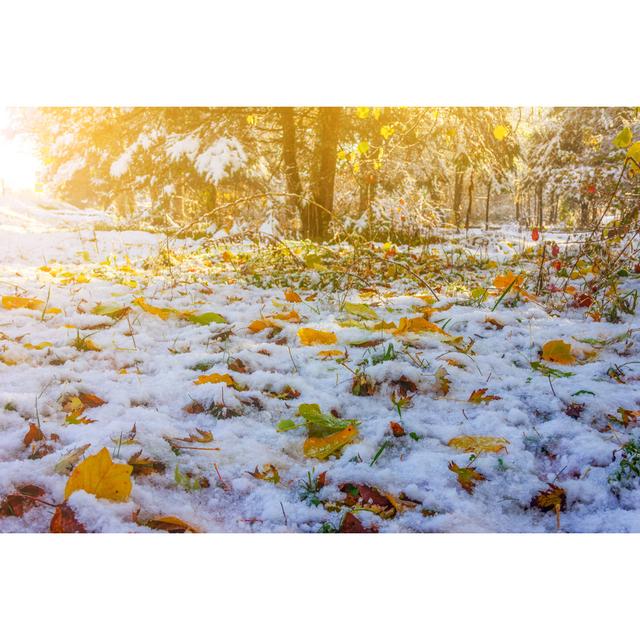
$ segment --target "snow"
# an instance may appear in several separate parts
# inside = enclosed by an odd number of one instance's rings
[[[443,293],[430,321],[447,321],[447,332],[474,339],[473,355],[459,354],[434,333],[406,337],[337,324],[348,317],[339,309],[343,299],[375,305],[377,298],[361,299],[355,289],[339,295],[321,291],[315,301],[288,304],[281,287],[263,288],[239,282],[236,267],[221,255],[251,250],[251,244],[219,244],[208,239],[172,241],[171,249],[181,259],[168,270],[149,267],[166,245],[164,235],[135,231],[95,231],[95,222],[109,217],[58,204],[56,209],[43,208],[43,201],[14,198],[0,201],[0,294],[46,299],[63,313],[49,316],[29,309],[0,309],[0,499],[28,482],[45,488],[47,502],[62,502],[67,477],[52,470],[61,457],[75,448],[89,443],[88,456],[106,446],[116,462],[124,462],[137,451],[167,464],[165,473],[134,477],[130,500],[119,504],[77,491],[68,502],[90,532],[149,532],[131,519],[138,507],[143,518],[172,514],[205,531],[315,532],[327,521],[337,527],[342,515],[300,499],[301,483],[310,471],[327,473],[327,485],[317,494],[321,501],[339,501],[344,497],[337,487],[346,482],[366,484],[423,503],[386,521],[369,512],[356,513],[365,526],[376,525],[381,532],[554,532],[555,516],[529,507],[533,497],[551,481],[567,490],[567,510],[561,515],[561,532],[640,532],[640,491],[636,485],[615,495],[607,479],[619,463],[619,436],[602,428],[619,407],[638,411],[638,335],[600,349],[597,359],[569,368],[576,375],[551,381],[528,366],[544,343],[559,338],[579,347],[578,338],[611,338],[639,327],[633,315],[620,324],[595,323],[578,309],[551,316],[533,301],[492,311],[493,297],[483,307],[454,304],[465,297],[455,292]],[[304,429],[278,433],[277,422],[294,417],[300,403],[318,403],[323,411],[360,420],[358,439],[336,457],[321,461],[303,457]],[[316,356],[326,346],[302,347],[296,333],[301,325],[336,332],[339,349],[348,349],[352,369],[373,351],[347,345],[380,336],[386,340],[375,353],[393,343],[398,358],[367,367],[366,373],[380,384],[375,396],[361,398],[350,393],[351,373],[337,362]],[[460,434],[501,436],[510,442],[506,453],[481,455],[473,464],[486,478],[470,496],[461,489],[447,463],[467,464],[470,456],[446,445]],[[424,305],[413,282],[389,282],[381,304],[374,307],[382,320],[395,321]],[[411,406],[403,411],[402,424],[419,439],[390,437],[389,422],[399,418],[389,397],[403,375],[419,387]],[[174,316],[164,320],[132,305],[139,296],[154,306],[223,314],[228,323],[199,326]],[[86,411],[91,424],[66,424],[60,398],[81,392],[96,393],[106,404]],[[36,397],[43,432],[60,436],[51,454],[31,460],[22,439],[34,419]],[[19,517],[0,517],[0,531],[47,531],[52,509],[40,505]],[[283,331],[273,338],[247,330],[252,320],[294,308],[302,317],[302,324],[282,322]],[[185,450],[174,456],[164,436],[185,437],[198,428],[213,431],[215,450]],[[502,265],[527,241],[514,230],[493,235],[486,255]],[[218,384],[194,385],[204,362],[208,373],[229,373],[245,389],[240,391]],[[239,414],[225,419],[183,410],[193,402],[224,404]],[[176,464],[182,472],[205,477],[211,486],[187,492],[173,480]],[[97,303],[133,307],[127,319],[116,321],[89,313]],[[265,464],[276,465],[282,481],[276,486],[246,473]],[[76,350],[72,345],[76,332],[76,326],[102,348],[100,352]],[[466,402],[472,391],[484,387],[502,399],[481,406]],[[434,393],[434,373],[442,364],[451,380],[449,395]],[[607,375],[608,367],[625,362],[628,380],[621,385]],[[288,385],[301,393],[297,399],[281,400],[262,392],[282,392]],[[568,402],[586,404],[578,420],[563,413]],[[136,424],[136,444],[117,444]],[[246,364],[246,374],[228,369],[234,357]],[[489,315],[505,325],[500,331],[486,324]],[[370,463],[384,441],[390,442],[375,464]],[[225,328],[234,332],[220,341],[215,334]],[[43,342],[54,345],[37,350],[24,346]],[[630,424],[623,435],[637,434],[638,428]],[[423,516],[422,509],[435,510],[436,516]],[[419,353],[423,367],[408,356]],[[46,265],[64,276],[38,269]],[[596,395],[573,395],[583,389]],[[449,365],[449,357],[466,368]],[[438,250],[452,252],[452,243]],[[106,329],[88,328],[106,322]]]
[[[198,155],[195,161],[195,167],[198,172],[203,175],[211,182],[216,184],[224,177],[243,167],[247,159],[243,148],[239,141],[235,138],[222,137],[215,142]]]

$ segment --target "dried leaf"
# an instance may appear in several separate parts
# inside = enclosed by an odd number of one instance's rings
[[[29,429],[23,440],[25,446],[29,446],[32,443],[36,441],[40,441],[45,439],[44,433],[43,433],[36,423],[29,423]]]
[[[61,458],[54,468],[54,472],[59,474],[66,475],[70,474],[73,469],[80,460],[85,452],[90,446],[90,444],[86,444],[72,450],[72,451]]]
[[[356,516],[351,513],[346,513],[341,522],[338,531],[341,533],[377,533],[377,529],[374,527],[367,529]]]
[[[166,466],[163,462],[142,456],[142,449],[132,455],[127,462],[132,468],[132,476],[145,476],[157,473],[164,473]]]
[[[261,472],[256,465],[254,472],[246,472],[250,475],[257,479],[275,484],[279,484],[280,480],[279,472],[276,467],[272,464],[264,464]]]
[[[71,507],[64,501],[62,504],[57,506],[50,523],[50,533],[87,533],[84,525],[77,520],[75,513]]]
[[[492,401],[499,400],[502,398],[496,395],[485,395],[488,388],[481,388],[473,391],[470,395],[468,402],[479,404],[483,402],[488,403]]]
[[[291,290],[287,290],[284,294],[285,299],[289,302],[293,303],[297,303],[302,302],[302,299],[299,294]]]
[[[363,303],[357,303],[345,302],[344,307],[345,311],[350,314],[367,319],[375,320],[379,317],[375,310],[368,305]]]
[[[224,374],[212,373],[214,374],[202,375],[197,378],[195,382],[196,385],[209,384],[223,383],[230,387],[238,388],[238,386],[234,379],[228,374]]]
[[[152,529],[165,531],[169,533],[200,533],[200,530],[185,521],[173,516],[158,516],[148,520],[138,521],[138,524]]]
[[[477,471],[475,467],[459,467],[455,462],[451,461],[448,466],[449,470],[455,473],[457,477],[457,480],[460,485],[467,493],[472,494],[478,482],[485,481],[486,477],[481,473]]]

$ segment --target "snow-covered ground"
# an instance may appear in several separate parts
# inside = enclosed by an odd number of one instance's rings
[[[44,488],[43,499],[20,516],[0,516],[0,532],[48,531],[53,506],[62,502],[68,477],[57,463],[72,451],[87,444],[84,458],[106,447],[115,462],[125,463],[137,452],[155,462],[154,473],[134,475],[129,500],[117,503],[77,490],[67,501],[86,530],[100,532],[149,532],[143,522],[166,515],[182,519],[202,531],[309,532],[337,529],[349,508],[347,483],[371,487],[394,501],[394,517],[383,518],[361,504],[353,511],[364,527],[386,532],[555,532],[556,516],[531,505],[533,499],[552,484],[567,492],[560,520],[560,531],[640,531],[640,491],[637,483],[613,491],[609,477],[620,467],[620,446],[638,431],[634,417],[623,427],[606,417],[640,409],[637,321],[627,314],[619,324],[592,321],[581,308],[550,314],[535,300],[491,311],[498,297],[470,306],[469,292],[441,290],[439,301],[429,301],[430,292],[409,279],[391,280],[374,292],[351,290],[342,295],[299,288],[300,302],[286,301],[284,287],[263,288],[245,283],[241,276],[245,246],[208,245],[205,240],[171,241],[176,258],[159,267],[166,237],[138,231],[94,231],[94,223],[108,221],[106,214],[86,213],[55,202],[48,207],[5,198],[0,204],[0,295],[45,300],[46,308],[0,308],[0,500],[27,484]],[[297,406],[316,402],[324,412],[359,421],[357,437],[336,456],[321,460],[304,456],[305,428],[277,431],[280,420],[299,421]],[[429,331],[403,333],[377,327],[343,308],[344,300],[369,305],[379,319],[399,325],[400,318],[420,317],[427,307],[435,309],[429,317],[450,335]],[[493,236],[486,257],[494,262],[472,276],[490,285],[524,241],[514,230]],[[532,368],[542,346],[553,339],[568,342],[580,359],[572,366],[544,363],[573,376],[551,378]],[[447,443],[459,435],[500,437],[508,440],[504,451],[484,453],[475,458]],[[376,385],[372,396],[352,394],[353,372],[324,351],[347,349],[349,369],[363,371]],[[297,332],[305,327],[336,333],[335,345],[304,346]],[[86,408],[78,420],[69,419],[68,398],[95,393],[105,404]],[[449,463],[483,474],[471,494],[463,489]],[[220,313],[225,323],[197,324],[179,312]],[[412,399],[400,418],[390,396],[404,389]],[[200,375],[230,374],[237,389],[223,382],[195,384]],[[303,482],[325,472],[324,487],[304,496]],[[277,484],[248,474],[256,469],[270,473],[264,465],[274,465],[280,478]],[[46,439],[25,445],[29,424],[38,421]],[[249,329],[251,321],[280,314],[271,321],[281,331]],[[500,399],[478,403],[467,401],[474,390],[483,389]],[[119,318],[93,312],[98,304],[104,313],[129,306],[129,313]],[[593,346],[579,340],[616,338],[631,330],[623,339]],[[610,376],[610,368],[626,364],[622,380]],[[391,420],[404,428],[404,436],[393,436]],[[193,434],[206,442],[168,440]],[[584,404],[576,418],[569,415],[572,403]],[[379,358],[392,344],[395,357]],[[380,341],[376,346],[352,346],[362,341]]]

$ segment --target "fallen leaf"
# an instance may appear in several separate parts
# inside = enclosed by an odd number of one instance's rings
[[[470,395],[468,402],[479,404],[483,402],[488,403],[492,401],[500,400],[502,397],[495,395],[485,395],[487,391],[487,388],[481,388],[473,391]]]
[[[202,375],[197,378],[195,382],[196,385],[209,384],[223,383],[230,387],[237,387],[235,380],[228,374],[224,374],[212,373],[214,374]]]
[[[84,525],[77,520],[76,515],[72,508],[64,501],[62,504],[57,506],[50,523],[50,533],[87,533]]]
[[[395,437],[401,437],[405,435],[406,435],[406,433],[404,429],[399,423],[394,421],[390,421],[389,426],[392,432]]]
[[[164,473],[166,466],[163,462],[142,456],[142,449],[132,455],[126,462],[132,467],[132,476],[145,476],[157,473]]]
[[[572,365],[576,363],[576,359],[571,350],[571,345],[561,340],[553,340],[543,344],[541,359],[551,362],[567,365]]]
[[[472,453],[476,455],[483,453],[498,453],[506,449],[510,443],[506,438],[487,436],[478,436],[462,435],[452,439],[448,442],[448,446],[455,448],[462,451]]]
[[[173,516],[158,516],[151,519],[142,521],[138,521],[138,524],[152,529],[165,531],[169,533],[200,533],[200,530],[185,521]]]
[[[297,303],[302,302],[302,299],[299,294],[291,290],[287,290],[284,294],[285,299],[289,302],[293,303]]]
[[[377,533],[377,529],[373,527],[369,529],[365,528],[359,519],[351,513],[346,513],[341,522],[338,531],[341,533]]]
[[[443,331],[438,325],[427,320],[421,316],[410,318],[402,317],[399,321],[398,328],[392,332],[396,335],[400,335],[411,332],[414,333],[427,332],[431,332],[449,336],[445,331]]]
[[[65,500],[76,491],[83,490],[100,498],[104,498],[114,501],[127,501],[132,488],[131,478],[132,468],[129,464],[114,463],[107,449],[103,448],[96,454],[88,457],[74,469],[66,484],[64,496]]]
[[[276,467],[272,464],[264,464],[261,472],[257,465],[253,472],[247,472],[248,474],[257,479],[275,484],[279,484],[280,480],[279,472]]]
[[[358,430],[354,425],[350,425],[341,431],[324,437],[308,437],[304,444],[303,449],[305,457],[311,457],[319,459],[325,459],[351,442],[358,436]]]
[[[43,433],[36,423],[29,423],[29,429],[23,440],[25,446],[29,446],[32,443],[36,441],[40,441],[45,439],[44,433]]]
[[[457,477],[457,480],[460,485],[467,493],[472,494],[478,482],[485,481],[486,477],[481,473],[477,471],[475,467],[459,467],[455,462],[451,461],[448,466],[449,470],[455,473]]]
[[[24,308],[34,310],[40,309],[45,305],[44,301],[37,299],[18,296],[2,296],[2,306],[6,309],[13,309]]]
[[[344,302],[344,308],[346,312],[366,319],[378,319],[378,315],[375,310],[368,305],[363,303],[358,303]]]
[[[317,330],[310,328],[302,328],[298,330],[298,336],[302,344],[306,346],[311,346],[321,344],[329,345],[338,343],[336,333]]]
[[[80,460],[85,452],[91,445],[87,444],[74,449],[60,459],[54,468],[54,472],[59,474],[66,475],[70,474],[73,469]]]

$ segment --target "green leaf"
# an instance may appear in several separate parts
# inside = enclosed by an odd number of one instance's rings
[[[619,148],[627,148],[631,144],[633,136],[631,129],[629,127],[625,127],[616,135],[613,141],[614,145]]]
[[[214,312],[209,312],[198,315],[186,317],[189,322],[190,322],[202,325],[207,325],[211,323],[225,323],[227,322],[225,318],[219,314]]]
[[[593,396],[597,395],[594,392],[587,390],[582,389],[570,395],[573,395],[571,396],[589,395]]]
[[[531,368],[546,376],[554,377],[558,378],[563,377],[570,377],[576,374],[570,372],[566,372],[552,368],[538,361],[530,363]]]
[[[292,419],[286,419],[280,421],[277,426],[277,431],[282,432],[298,428],[298,427],[302,425],[296,424]]]
[[[318,404],[301,404],[298,408],[299,415],[305,419],[310,436],[315,437],[323,437],[343,430],[350,425],[356,425],[360,423],[355,420],[346,420],[337,418],[330,414],[326,414],[322,413]]]
[[[344,302],[344,308],[347,313],[361,317],[369,319],[378,319],[378,315],[369,305],[362,303],[358,303]]]

